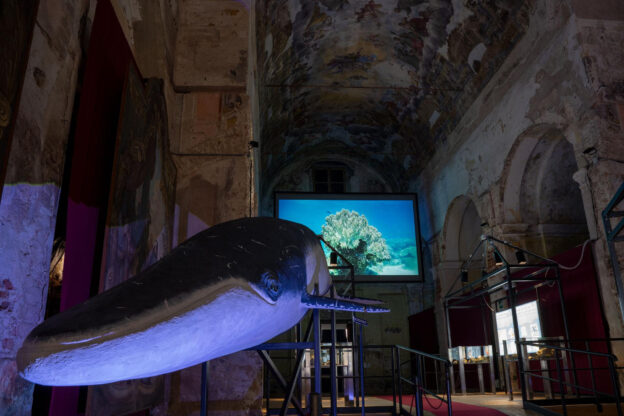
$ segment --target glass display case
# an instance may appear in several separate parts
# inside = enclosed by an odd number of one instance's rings
[[[462,394],[466,394],[467,389],[466,385],[465,368],[466,365],[476,365],[479,383],[479,391],[485,394],[485,383],[483,371],[483,364],[489,364],[490,384],[492,388],[492,392],[495,392],[495,378],[493,361],[494,357],[492,345],[460,346],[449,348],[448,351],[449,360],[458,368]],[[452,388],[455,392],[454,378],[452,378]]]

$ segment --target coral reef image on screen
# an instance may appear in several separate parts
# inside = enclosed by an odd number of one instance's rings
[[[414,204],[412,200],[343,200],[309,199],[278,199],[278,214],[280,218],[303,224],[321,236],[354,265],[356,275],[404,276],[419,275],[417,242],[414,211]]]

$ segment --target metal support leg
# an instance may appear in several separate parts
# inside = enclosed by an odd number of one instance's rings
[[[286,391],[286,396],[284,400],[280,411],[280,415],[283,416],[287,415],[288,405],[293,397],[293,396],[298,380],[300,380],[301,369],[302,363],[304,359],[305,354],[305,350],[301,349],[303,350],[298,350],[296,359],[295,364],[295,372],[292,376],[290,382]],[[313,322],[309,322],[304,338],[306,343],[308,341],[311,333],[312,327]]]
[[[200,416],[206,416],[207,412],[207,392],[208,384],[207,386],[208,372],[208,362],[203,362],[201,368],[201,403]]]
[[[393,411],[392,415],[394,416],[397,414],[396,411],[397,398],[396,395],[396,375],[395,354],[395,346],[394,346],[390,349],[391,353],[391,360],[392,378],[392,382],[393,404]]]
[[[335,311],[331,309],[331,338],[330,361],[331,392],[331,412],[332,416],[336,416],[337,412],[337,390],[336,367],[336,327],[335,329],[336,324]]]
[[[525,382],[525,372],[521,346],[520,343],[520,334],[518,320],[516,310],[516,295],[512,280],[510,267],[507,264],[506,269],[506,274],[507,286],[506,284],[508,302],[512,313],[512,318],[514,330],[514,335],[516,346],[518,369],[518,373],[523,403],[523,408],[526,404],[528,399],[527,396],[527,390]]]
[[[422,390],[422,386],[421,369],[422,369],[420,357],[416,357],[416,368],[415,375],[413,379],[414,387],[415,402],[416,412],[417,416],[423,416]]]
[[[266,414],[267,416],[271,414],[270,407],[270,373],[266,365],[264,365],[264,370],[265,388]]]
[[[258,353],[268,368],[274,376],[279,384],[284,390],[284,391],[288,391],[288,386],[286,381],[273,361],[266,350],[257,350]],[[299,415],[304,416],[304,412],[301,406],[300,401],[293,397],[290,399]]]
[[[400,355],[400,351],[397,347],[396,351],[397,357],[397,373],[398,377],[397,380],[399,407],[399,415],[402,415],[403,411],[402,394],[402,375],[401,371],[402,365]]]
[[[363,358],[363,344],[362,329],[362,325],[359,325],[359,371],[360,383],[361,405],[361,412],[362,416],[365,416],[365,398],[364,381]]]
[[[503,346],[503,365],[505,381],[507,387],[507,391],[509,396],[509,400],[513,402],[513,387],[510,372],[509,366],[507,344],[507,340],[502,340]]]
[[[320,336],[320,314],[318,309],[314,309],[313,312],[314,341],[314,392],[321,395],[321,359]]]
[[[555,350],[555,361],[559,386],[563,416],[567,416],[567,410],[565,398],[564,385],[561,372],[561,367],[560,363],[559,350]]]
[[[452,363],[450,366],[446,366],[446,386],[447,400],[447,404],[448,416],[452,416],[452,408],[451,389],[451,385],[450,381],[451,377],[451,373],[450,369],[452,368]]]

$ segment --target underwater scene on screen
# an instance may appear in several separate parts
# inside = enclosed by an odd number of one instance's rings
[[[418,256],[414,209],[412,200],[326,200],[304,199],[280,199],[278,203],[279,218],[303,224],[321,236],[354,266],[356,275],[398,276],[403,275],[418,275]],[[325,248],[328,257],[330,251]]]

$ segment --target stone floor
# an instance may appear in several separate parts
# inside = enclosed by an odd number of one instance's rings
[[[500,393],[498,394],[489,394],[483,395],[479,394],[457,395],[452,396],[452,400],[468,404],[489,407],[498,410],[506,415],[513,416],[537,416],[537,413],[523,409],[521,400],[517,398],[513,401],[509,401],[508,396],[504,394]],[[387,406],[391,405],[391,401],[376,397],[366,397],[366,406]],[[274,409],[281,407],[281,400],[277,399],[271,399],[271,408]],[[330,400],[323,398],[323,408],[330,408]],[[344,400],[339,398],[338,403],[339,408],[344,406]],[[409,409],[409,405],[404,404],[405,409]],[[431,416],[431,413],[425,412],[426,416]],[[411,413],[415,415],[413,408]],[[381,413],[376,414],[381,416]]]
[[[493,408],[507,415],[514,416],[533,416],[539,414],[534,412],[525,410],[522,407],[522,400],[516,396],[514,401],[510,401],[508,395],[501,393],[495,394],[487,394],[483,395],[479,394],[457,395],[452,396],[452,400],[464,403],[469,404]]]

